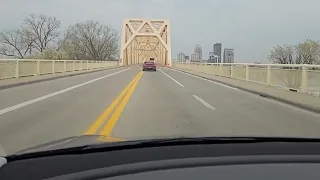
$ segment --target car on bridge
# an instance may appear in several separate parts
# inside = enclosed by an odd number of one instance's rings
[[[154,62],[146,61],[148,62],[144,62],[143,65],[142,70],[144,71],[149,70],[156,71],[156,64]]]

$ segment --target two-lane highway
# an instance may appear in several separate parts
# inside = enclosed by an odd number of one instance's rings
[[[64,78],[0,90],[0,144],[7,154],[42,143],[66,137],[87,134],[99,134],[126,140],[146,138],[153,138],[173,136],[307,136],[320,136],[320,116],[315,114],[273,101],[226,86],[209,81],[168,68],[159,68],[157,72],[142,72],[139,66],[129,66],[93,73]]]

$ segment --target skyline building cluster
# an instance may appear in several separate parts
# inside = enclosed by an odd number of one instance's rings
[[[224,48],[222,53],[222,43],[216,43],[214,44],[213,45],[213,51],[211,52],[209,52],[208,59],[204,58],[203,59],[203,54],[202,49],[200,45],[196,45],[194,49],[193,53],[190,54],[190,57],[188,56],[183,52],[178,52],[176,60],[179,62],[199,62],[218,63],[234,63],[234,49],[228,48]]]

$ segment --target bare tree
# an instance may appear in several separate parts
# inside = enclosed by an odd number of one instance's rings
[[[31,40],[26,37],[25,36],[20,29],[16,29],[18,30],[8,30],[0,33],[0,41],[2,44],[0,48],[0,54],[8,56],[16,57],[22,59],[29,53],[31,52],[32,44],[32,40]]]
[[[295,54],[294,47],[290,45],[284,45],[282,46],[278,45],[272,49],[268,58],[274,63],[283,64],[294,64],[295,62]]]
[[[118,43],[119,37],[117,31],[110,26],[101,25],[96,21],[87,21],[83,23],[78,23],[74,25],[69,27],[67,37],[63,45],[63,48],[72,59],[78,59],[99,60],[107,60],[112,58],[116,56],[119,52],[118,47]]]
[[[298,44],[296,47],[296,53],[300,63],[307,64],[314,64],[319,62],[320,58],[320,43],[319,41],[315,41],[308,39],[303,42]]]
[[[306,40],[304,42],[300,43],[297,45],[284,45],[282,46],[278,45],[272,49],[268,58],[274,63],[283,64],[311,64],[318,63],[320,60],[320,41]]]
[[[13,56],[19,58],[39,58],[58,59],[62,58],[71,59],[105,60],[113,59],[117,57],[119,51],[118,48],[119,47],[118,43],[119,37],[117,31],[110,26],[101,25],[96,21],[87,21],[83,23],[78,23],[68,28],[64,34],[60,31],[61,22],[54,17],[48,17],[48,16],[32,14],[25,19],[20,29],[5,31],[0,33],[0,54],[8,56]]]
[[[273,63],[284,64],[316,64],[320,62],[320,41],[306,40],[296,45],[289,45],[277,46],[272,49],[270,53],[269,58]],[[283,67],[280,69],[273,69],[275,75],[286,84],[289,88],[298,89],[301,85],[301,78],[302,74],[301,67]],[[298,68],[301,71],[297,71]],[[310,75],[309,78],[313,78]]]
[[[26,58],[31,59],[41,59],[58,60],[65,60],[69,58],[64,54],[66,53],[62,51],[58,51],[55,49],[47,49],[43,51],[44,52],[33,54],[31,55],[26,57]]]
[[[23,59],[26,56],[30,56],[34,52],[42,52],[46,49],[51,45],[56,46],[55,42],[60,34],[59,27],[60,29],[61,22],[54,17],[49,17],[42,15],[36,15],[32,14],[24,20],[23,24],[22,24],[21,28],[14,30],[7,30],[0,33],[0,53],[7,56],[11,56]]]
[[[57,43],[54,41],[56,41],[60,34],[60,30],[61,22],[54,17],[48,17],[48,16],[32,14],[33,15],[31,15],[25,19],[22,27],[22,31],[26,37],[27,37],[33,40],[32,47],[36,49],[37,51],[42,52],[46,49],[49,48],[50,43]]]

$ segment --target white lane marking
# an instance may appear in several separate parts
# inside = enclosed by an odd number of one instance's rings
[[[226,87],[231,89],[238,90],[240,89],[236,88],[220,83],[210,80],[200,77],[190,74],[184,72],[174,69],[169,69],[171,70],[179,72],[187,75],[190,76],[200,79],[210,82],[216,84]]]
[[[128,68],[114,73],[91,80],[84,83],[79,84],[62,90],[46,95],[39,97],[35,99],[30,100],[16,105],[0,110],[0,115],[2,115],[9,112],[16,110],[21,108],[32,104],[38,102],[55,96],[66,92],[77,88],[94,82],[111,76],[128,70],[132,68]]]
[[[179,86],[184,87],[183,85],[173,78],[166,73],[164,72],[160,69],[159,70],[159,71],[166,75],[168,77],[179,85]]]
[[[142,69],[140,66],[136,65],[141,71]]]
[[[199,101],[208,108],[212,110],[216,110],[216,108],[212,106],[201,98],[195,95],[192,96]]]

